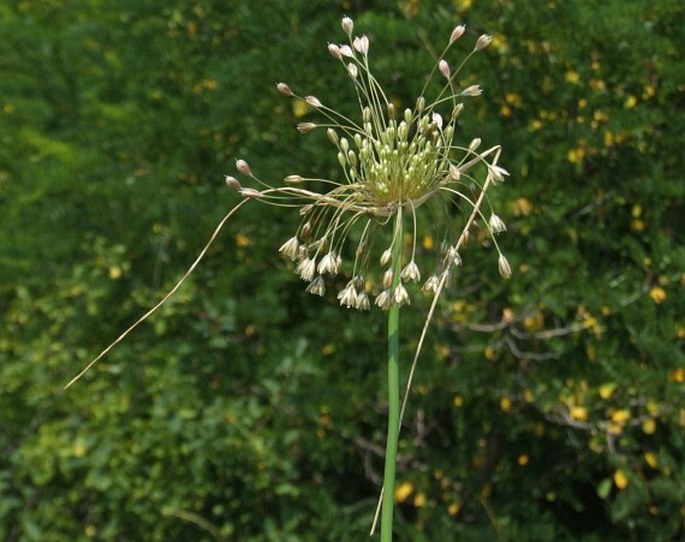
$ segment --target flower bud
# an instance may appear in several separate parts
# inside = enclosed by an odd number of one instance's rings
[[[355,37],[353,41],[353,45],[354,49],[364,55],[368,55],[369,45],[369,41],[368,37],[364,35],[360,37]]]
[[[238,159],[236,162],[236,169],[241,173],[245,175],[250,175],[251,171],[251,169],[249,165],[246,161],[242,159]]]
[[[449,173],[451,178],[455,181],[459,181],[460,179],[461,173],[459,169],[456,165],[452,164],[450,164],[449,169]]]
[[[276,84],[278,91],[287,96],[293,96],[293,93],[290,87],[286,83],[280,82]]]
[[[327,136],[330,141],[334,144],[337,145],[339,141],[339,137],[336,131],[332,128],[328,128],[327,131]]]
[[[450,68],[448,62],[443,59],[442,58],[439,62],[438,67],[440,72],[444,77],[449,79],[450,75]]]
[[[502,277],[506,279],[510,278],[512,274],[512,271],[509,263],[504,255],[500,254],[499,256],[498,265],[499,272]]]
[[[471,142],[468,147],[469,151],[473,152],[479,147],[481,143],[481,139],[479,138],[474,138]]]
[[[344,32],[349,36],[352,34],[354,26],[353,20],[349,17],[345,16],[342,20],[341,25]]]
[[[349,58],[353,58],[355,56],[353,51],[351,47],[348,45],[341,45],[340,48],[341,55]]]
[[[463,96],[479,96],[482,94],[482,90],[479,85],[471,85],[462,91],[461,94]]]
[[[339,46],[335,44],[329,43],[328,46],[328,50],[331,55],[335,58],[337,59],[341,59],[342,58],[342,54]]]
[[[298,123],[297,128],[297,130],[301,133],[307,133],[316,128],[317,126],[316,124],[309,122],[301,122],[303,123]]]
[[[241,190],[242,187],[238,180],[234,177],[230,175],[226,175],[225,178],[226,185],[230,188],[237,191]]]
[[[492,41],[492,36],[491,36],[487,34],[482,34],[477,40],[474,48],[477,52],[478,51],[485,49]]]
[[[239,190],[240,195],[246,198],[255,199],[260,198],[261,196],[261,192],[253,188],[246,187],[248,188],[243,188]]]
[[[434,124],[439,128],[437,129],[442,129],[443,124],[443,120],[441,115],[439,113],[435,112],[433,113],[432,114],[432,120]]]
[[[357,65],[353,63],[349,63],[347,67],[348,74],[354,79],[356,79],[358,75],[358,70]]]
[[[318,107],[322,107],[322,103],[314,96],[305,96],[305,100],[310,106],[318,108]]]
[[[293,174],[295,175],[289,175],[285,177],[283,182],[286,184],[298,184],[302,183],[303,179],[300,175],[299,175]]]
[[[453,30],[450,37],[450,43],[452,43],[459,39],[464,33],[467,26],[463,25],[457,25]]]

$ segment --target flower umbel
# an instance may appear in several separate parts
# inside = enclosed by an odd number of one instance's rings
[[[402,282],[418,282],[421,276],[417,256],[417,236],[418,210],[437,201],[436,208],[445,209],[445,200],[450,200],[466,211],[459,219],[450,218],[452,230],[447,233],[443,251],[425,289],[437,293],[441,275],[447,273],[453,260],[450,249],[457,254],[465,244],[470,231],[479,222],[500,254],[494,235],[505,230],[504,224],[491,209],[488,220],[479,209],[489,188],[509,174],[498,163],[501,149],[498,145],[479,152],[481,140],[477,137],[468,143],[456,142],[457,121],[465,106],[459,99],[479,96],[483,91],[477,83],[460,89],[456,77],[470,56],[487,47],[492,38],[484,33],[453,71],[445,56],[465,31],[463,24],[455,27],[429,78],[439,73],[442,82],[431,99],[427,96],[428,82],[414,104],[399,112],[371,71],[369,59],[371,44],[367,36],[355,36],[353,21],[345,16],[341,26],[349,41],[345,44],[328,43],[327,48],[333,58],[340,62],[355,88],[360,106],[359,119],[352,120],[312,95],[299,95],[283,82],[276,87],[283,94],[305,103],[324,117],[323,123],[301,122],[296,127],[303,135],[323,127],[336,150],[342,180],[313,179],[294,174],[285,177],[284,186],[272,187],[258,179],[242,160],[237,161],[238,170],[267,188],[258,193],[262,202],[298,206],[303,220],[295,235],[280,248],[283,255],[296,262],[295,271],[304,281],[317,281],[306,290],[322,296],[322,276],[344,273],[353,278],[337,296],[342,306],[366,310],[371,304],[359,301],[359,296],[380,274],[371,270],[372,262],[380,260],[383,266],[389,263],[389,248],[373,255],[374,239],[382,229],[395,229],[397,213],[402,217],[399,223],[411,233],[411,242],[401,254]],[[387,309],[394,304],[409,304],[410,294],[402,284],[391,290],[388,285],[377,282],[375,305]],[[349,262],[343,262],[347,241],[355,238],[356,250]],[[479,166],[485,166],[485,180],[478,181],[475,172]],[[322,184],[330,189],[322,193],[307,187]]]

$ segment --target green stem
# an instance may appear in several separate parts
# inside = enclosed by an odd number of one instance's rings
[[[399,377],[399,320],[400,306],[393,301],[389,310],[388,318],[388,425],[385,460],[381,522],[381,542],[392,542],[393,529],[394,497],[397,452],[399,433],[400,398]],[[395,291],[400,282],[402,237],[402,217],[399,209],[393,237],[392,254],[392,263],[393,277],[391,289]]]

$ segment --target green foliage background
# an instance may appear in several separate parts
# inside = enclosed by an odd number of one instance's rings
[[[335,155],[320,133],[301,136],[293,128],[302,114],[272,88],[281,79],[332,104],[351,103],[344,75],[326,52],[325,43],[342,41],[339,18],[347,13],[371,39],[374,68],[401,107],[411,104],[433,62],[428,50],[441,48],[456,23],[468,24],[462,51],[484,30],[495,35],[491,48],[467,66],[465,82],[479,82],[486,94],[470,103],[462,119],[463,139],[502,144],[511,179],[492,194],[511,230],[500,241],[516,272],[507,283],[498,278],[493,252],[474,245],[464,253],[465,266],[444,298],[423,356],[400,445],[397,540],[673,541],[685,538],[685,421],[683,176],[685,10],[679,0],[580,0],[536,2],[517,0],[375,2],[194,0],[7,0],[0,5],[0,299],[0,539],[10,541],[140,540],[365,541],[380,481],[385,430],[383,313],[358,314],[340,309],[333,295],[311,299],[276,252],[298,223],[296,214],[253,204],[233,221],[201,267],[169,304],[67,393],[60,389],[90,358],[174,284],[237,196],[222,185],[236,158],[246,158],[263,178],[278,181],[289,173],[336,177]],[[418,298],[402,318],[407,363],[428,305]]]

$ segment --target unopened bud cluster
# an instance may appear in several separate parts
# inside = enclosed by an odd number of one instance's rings
[[[281,246],[280,252],[293,261],[296,274],[308,283],[307,292],[324,296],[328,277],[343,273],[349,278],[337,295],[340,305],[367,311],[371,307],[370,292],[375,294],[374,304],[382,308],[411,303],[407,285],[423,280],[418,263],[418,208],[435,201],[434,211],[445,212],[445,199],[455,201],[464,209],[461,229],[441,236],[446,240],[434,271],[424,280],[423,291],[438,293],[454,267],[461,264],[461,254],[475,221],[481,222],[497,247],[495,236],[507,229],[504,223],[493,211],[487,219],[480,208],[488,189],[509,174],[497,164],[501,150],[498,145],[481,151],[481,140],[477,137],[467,144],[455,141],[458,119],[464,108],[463,98],[479,96],[483,90],[476,84],[460,88],[456,76],[469,56],[488,47],[492,38],[485,34],[480,36],[466,59],[451,65],[445,54],[466,32],[464,24],[455,27],[434,69],[441,76],[442,88],[430,102],[423,93],[411,107],[402,108],[390,101],[369,68],[370,41],[367,36],[355,36],[353,19],[344,16],[341,25],[349,43],[327,45],[329,54],[340,63],[356,88],[360,105],[360,119],[354,123],[313,95],[300,96],[286,83],[277,83],[278,92],[302,102],[326,117],[325,127],[327,136],[336,149],[338,162],[342,170],[343,182],[325,181],[330,191],[319,193],[306,188],[311,180],[295,174],[286,176],[282,187],[272,187],[259,180],[244,159],[236,162],[238,172],[268,187],[262,191],[242,187],[239,181],[229,174],[225,183],[245,197],[280,204],[285,200],[299,207],[302,221],[296,233]],[[412,239],[399,254],[403,262],[392,262],[392,253],[388,245],[373,243],[382,229],[393,229],[392,239]],[[348,264],[342,261],[349,234],[356,229],[356,249]],[[506,279],[512,274],[509,263],[497,248],[499,271]],[[297,130],[305,135],[321,126],[310,121],[298,123]],[[473,177],[474,167],[486,166],[486,179],[480,182]],[[392,263],[402,272],[393,281]],[[376,261],[381,267],[381,273],[371,271]],[[480,186],[480,192],[473,197],[472,186]]]

